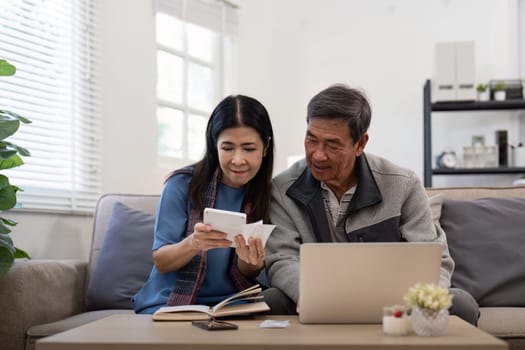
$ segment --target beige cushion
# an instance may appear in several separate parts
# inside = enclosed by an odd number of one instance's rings
[[[429,197],[440,193],[444,195],[444,199],[461,200],[472,200],[485,197],[497,197],[501,198],[514,197],[525,197],[525,186],[520,186],[518,187],[462,187],[440,188],[427,188],[426,191]]]
[[[525,337],[525,308],[513,307],[480,307],[481,315],[478,324],[479,328],[488,332],[495,336],[502,337]]]
[[[118,309],[116,310],[110,309],[108,310],[103,310],[87,312],[75,315],[56,322],[42,324],[29,328],[27,332],[26,345],[25,350],[33,350],[35,347],[35,341],[41,338],[59,333],[106,317],[115,314],[130,314],[134,313],[133,310],[128,310]]]

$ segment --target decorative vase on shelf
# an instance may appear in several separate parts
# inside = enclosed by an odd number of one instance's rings
[[[478,101],[489,101],[490,99],[489,92],[487,91],[478,91],[477,93],[477,97]]]
[[[494,99],[497,101],[504,101],[506,98],[506,91],[495,91],[494,94]]]
[[[478,101],[487,101],[491,98],[490,97],[488,89],[488,84],[483,83],[479,83],[476,88],[477,92],[477,97]]]
[[[494,100],[498,101],[502,101],[506,99],[506,85],[504,81],[497,81],[494,86]]]
[[[419,336],[439,336],[444,335],[448,327],[449,313],[449,309],[433,310],[416,307],[412,308],[412,326],[415,333]]]

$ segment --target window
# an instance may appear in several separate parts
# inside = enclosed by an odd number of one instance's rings
[[[32,156],[23,158],[25,165],[6,172],[14,185],[21,187],[24,191],[18,193],[18,206],[23,208],[74,211],[91,211],[101,193],[101,179],[100,120],[96,42],[93,20],[95,8],[92,0],[0,0],[0,57],[6,59],[17,67],[17,73],[10,77],[3,77],[0,81],[0,105],[2,109],[11,110],[33,121],[30,125],[23,124],[15,135],[10,138],[14,142],[28,149]]]
[[[205,147],[204,135],[208,118],[217,102],[230,88],[231,75],[228,67],[232,66],[231,58],[234,45],[234,36],[236,28],[236,15],[233,6],[223,1],[185,0],[156,0],[157,77],[157,91],[158,153],[161,159],[170,159],[197,160],[201,157]]]

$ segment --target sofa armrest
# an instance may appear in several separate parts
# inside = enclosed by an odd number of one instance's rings
[[[40,324],[57,321],[69,316],[77,314],[83,311],[85,300],[85,286],[87,263],[75,260],[15,260],[15,262],[4,278],[0,280],[0,308],[2,316],[2,325],[0,329],[0,342],[3,346],[7,345],[7,349],[21,349],[20,344],[24,344],[26,331],[29,327]]]

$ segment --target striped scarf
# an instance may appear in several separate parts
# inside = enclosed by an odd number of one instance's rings
[[[206,273],[207,257],[205,252],[200,251],[183,267],[177,271],[177,277],[172,290],[168,299],[167,305],[183,305],[194,304],[195,300],[198,295]],[[237,261],[237,256],[234,249],[231,249],[229,274],[236,288],[240,291],[245,289],[256,283],[255,281],[247,278],[238,270]],[[220,175],[219,168],[214,173],[213,177],[206,190],[203,197],[203,201],[204,207],[214,207]],[[195,224],[203,220],[203,212],[190,207],[190,212],[186,232],[186,237],[192,234]],[[184,174],[193,175],[193,166],[177,170],[176,174]],[[250,205],[246,204],[243,209],[249,212]]]

